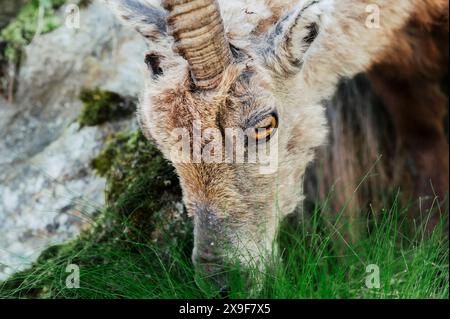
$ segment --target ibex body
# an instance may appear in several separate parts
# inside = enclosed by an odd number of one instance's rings
[[[138,114],[143,132],[173,162],[181,182],[185,206],[195,221],[195,243],[193,258],[196,265],[209,272],[217,272],[225,260],[237,254],[243,263],[257,262],[272,252],[273,243],[280,218],[293,211],[302,199],[302,179],[307,165],[313,160],[315,148],[325,142],[327,129],[322,101],[330,97],[340,77],[351,77],[359,72],[365,71],[384,58],[395,43],[395,37],[416,10],[440,11],[449,6],[445,1],[399,0],[303,0],[299,1],[245,0],[230,1],[196,0],[168,0],[164,1],[110,0],[109,2],[121,18],[136,28],[150,42],[145,61],[148,67],[147,78]],[[277,170],[262,175],[258,163],[201,162],[173,160],[173,152],[179,142],[172,133],[181,127],[190,137],[194,136],[197,125],[201,130],[214,129],[222,134],[228,128],[238,128],[255,133],[247,138],[258,144],[270,144],[270,149],[277,149]],[[374,26],[369,17],[374,6],[380,10],[380,26]],[[201,148],[209,144],[210,138],[201,140]],[[220,159],[224,158],[220,147]]]

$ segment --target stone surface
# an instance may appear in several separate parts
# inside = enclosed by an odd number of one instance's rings
[[[5,279],[8,275],[25,267],[37,257],[41,251],[50,245],[72,238],[83,228],[89,226],[92,216],[103,204],[104,179],[96,176],[89,166],[89,162],[100,150],[106,137],[113,132],[137,127],[134,118],[100,126],[80,128],[76,121],[82,105],[78,95],[82,88],[99,88],[127,96],[137,96],[141,89],[142,77],[139,65],[145,50],[145,43],[132,30],[124,29],[101,1],[95,1],[88,8],[81,10],[81,29],[71,29],[63,26],[34,40],[26,49],[26,57],[20,70],[17,93],[13,105],[0,100],[0,280]],[[64,7],[60,13],[64,19]]]

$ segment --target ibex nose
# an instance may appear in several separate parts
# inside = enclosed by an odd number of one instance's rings
[[[215,254],[213,250],[207,249],[203,249],[199,251],[198,249],[194,249],[192,257],[194,265],[200,270],[206,272],[207,274],[211,274],[216,273],[221,271],[223,267],[223,263],[222,259]]]
[[[198,205],[194,215],[194,239],[195,243],[192,258],[194,264],[197,272],[214,285],[214,288],[221,290],[225,290],[227,287],[226,275],[224,273],[224,267],[223,250],[227,240],[223,230],[223,222],[218,218],[216,213],[206,205]]]

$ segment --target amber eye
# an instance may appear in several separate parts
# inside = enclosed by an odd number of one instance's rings
[[[277,114],[271,114],[271,115],[260,121],[256,124],[252,133],[252,138],[257,141],[268,141],[272,135],[273,135],[276,130],[278,126],[278,119],[276,115]]]

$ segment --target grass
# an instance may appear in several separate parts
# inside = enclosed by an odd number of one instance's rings
[[[376,221],[372,218],[366,222],[370,235],[354,243],[347,242],[339,234],[339,229],[324,226],[325,222],[320,213],[322,207],[317,207],[309,222],[300,224],[285,221],[280,234],[279,245],[282,252],[282,260],[270,260],[272,270],[262,275],[256,268],[246,270],[250,280],[258,281],[260,289],[253,293],[249,291],[243,269],[238,263],[227,266],[226,272],[231,282],[228,298],[449,298],[448,237],[443,234],[443,224],[430,236],[426,236],[419,225],[410,236],[404,235],[406,209],[400,209],[395,202],[390,211],[382,213]],[[195,273],[190,258],[193,241],[189,238],[166,247],[137,241],[123,232],[123,225],[116,225],[105,238],[94,241],[80,238],[67,245],[50,248],[30,270],[18,274],[0,286],[0,298],[20,297],[26,298],[220,298],[219,294],[208,283],[207,279]],[[67,289],[65,282],[68,274],[65,269],[70,263],[80,266],[80,289]],[[380,289],[368,289],[365,284],[367,276],[366,267],[371,264],[378,265],[380,273]],[[131,235],[131,226],[124,221]]]

